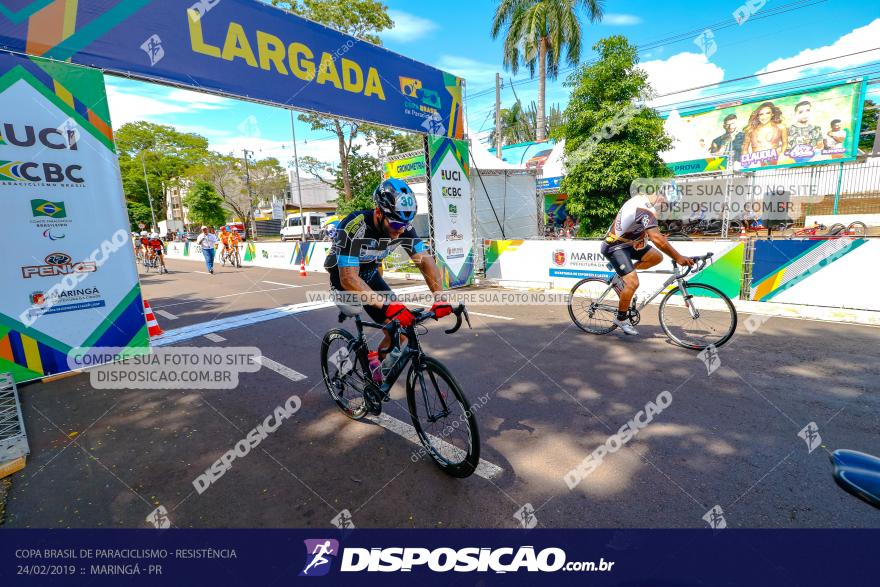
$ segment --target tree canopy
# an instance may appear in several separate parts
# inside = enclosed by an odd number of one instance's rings
[[[665,133],[663,119],[656,111],[641,105],[653,94],[645,72],[638,67],[637,49],[622,36],[613,36],[599,41],[593,48],[599,55],[598,61],[583,65],[568,78],[565,85],[572,88],[570,101],[564,112],[564,120],[556,138],[566,139],[565,156],[567,174],[562,181],[561,190],[569,195],[567,207],[572,215],[581,219],[581,234],[601,234],[608,228],[621,205],[629,198],[630,183],[637,178],[667,177],[671,174],[659,154],[671,148],[673,139]]]

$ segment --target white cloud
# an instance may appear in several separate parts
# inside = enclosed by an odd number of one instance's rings
[[[195,113],[206,110],[218,110],[232,107],[234,103],[230,100],[180,89],[171,89],[153,85],[123,81],[108,77],[105,82],[112,123],[117,128],[126,123],[141,120],[150,120],[156,122],[163,116],[178,114]]]
[[[693,87],[716,83],[724,80],[724,70],[718,65],[713,63],[702,53],[681,52],[663,60],[653,60],[641,62],[639,66],[648,73],[650,83],[657,94],[661,95],[688,89]],[[655,100],[652,105],[656,106],[676,103],[700,96],[706,90],[691,90]]]
[[[762,84],[786,82],[823,71],[834,70],[866,64],[880,59],[880,50],[870,51],[831,61],[827,61],[813,66],[806,64],[834,57],[875,48],[880,37],[880,17],[867,25],[856,29],[842,36],[830,45],[804,50],[792,57],[776,59],[757,72],[760,76],[758,81]],[[764,73],[790,67],[793,69],[776,73]]]
[[[478,61],[471,58],[447,54],[441,56],[437,62],[436,67],[465,79],[467,83],[468,92],[472,93],[479,90],[494,86],[496,72],[503,72],[502,63],[490,63]]]
[[[631,26],[640,24],[643,22],[641,17],[635,15],[619,13],[606,13],[602,19],[601,24],[616,26]]]
[[[391,9],[387,12],[394,22],[394,27],[391,29],[382,33],[381,36],[385,39],[406,43],[423,39],[432,32],[438,28],[437,23],[428,19],[402,11]]]

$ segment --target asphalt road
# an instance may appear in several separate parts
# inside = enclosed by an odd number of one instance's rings
[[[450,478],[418,454],[418,446],[400,434],[400,426],[350,421],[335,408],[322,385],[319,362],[319,337],[338,324],[334,309],[318,309],[216,333],[212,340],[201,336],[181,344],[204,346],[257,346],[275,367],[244,375],[234,390],[96,390],[86,374],[20,388],[32,453],[26,469],[14,477],[6,515],[8,527],[150,527],[145,518],[160,504],[177,527],[326,527],[344,509],[356,527],[521,527],[517,514],[525,505],[543,527],[706,527],[703,515],[720,505],[728,527],[878,527],[880,513],[838,489],[831,478],[828,452],[840,447],[880,454],[878,328],[774,318],[749,335],[743,328],[720,352],[721,366],[710,375],[695,353],[671,345],[660,332],[654,307],[644,310],[638,338],[586,335],[572,326],[563,306],[471,306],[473,327],[448,336],[432,323],[423,345],[452,371],[477,409],[484,458],[493,473],[461,480]],[[144,278],[144,293],[155,309],[171,313],[176,319],[157,318],[164,329],[186,329],[203,322],[306,301],[307,292],[326,289],[326,275],[251,268],[206,275],[200,263],[171,260],[172,274]],[[293,394],[301,399],[300,409],[200,495],[192,482]],[[664,390],[671,392],[671,403],[620,449],[606,456],[595,471],[571,490],[563,477]],[[385,413],[401,423],[408,423],[402,382],[397,384]],[[822,441],[812,452],[798,433],[813,421]]]

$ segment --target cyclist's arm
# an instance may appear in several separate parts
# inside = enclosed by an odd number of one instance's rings
[[[669,242],[667,238],[660,232],[659,228],[654,227],[645,231],[647,235],[654,244],[663,252],[673,259],[678,265],[691,266],[694,264],[693,260],[680,254]]]
[[[424,278],[430,290],[435,293],[442,291],[440,272],[438,267],[433,257],[427,253],[417,253],[411,256],[412,261],[416,264]]]
[[[426,283],[431,291],[436,294],[442,291],[441,279],[440,272],[433,257],[424,242],[418,236],[413,228],[409,228],[402,236],[402,245],[425,279]],[[436,300],[441,301],[440,295],[435,295]]]

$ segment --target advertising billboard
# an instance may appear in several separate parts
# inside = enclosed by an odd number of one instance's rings
[[[117,156],[115,151],[101,72],[65,64],[0,54],[0,196],[6,216],[4,261],[0,266],[3,293],[0,297],[0,372],[11,372],[16,381],[26,381],[71,370],[69,354],[73,348],[127,348],[148,346],[148,337]]]
[[[443,287],[447,289],[470,285],[474,278],[474,265],[472,214],[472,195],[469,177],[469,159],[468,142],[440,137],[430,137],[429,148],[431,167],[431,203],[434,238],[435,258],[440,269]]]
[[[0,10],[0,48],[92,67],[135,78],[369,122],[417,132],[459,138],[463,136],[462,99],[463,79],[261,2],[250,0],[64,0],[51,2],[38,0],[14,2],[14,8]]]
[[[847,161],[856,158],[865,88],[864,80],[850,83],[816,88],[800,92],[765,97],[683,114],[673,123],[667,122],[667,129],[677,141],[676,154],[687,153],[687,160],[727,158],[727,169],[742,171]]]

